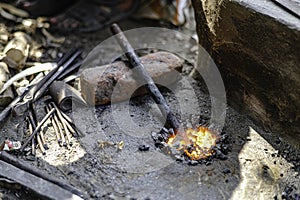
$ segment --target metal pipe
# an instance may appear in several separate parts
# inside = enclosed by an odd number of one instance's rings
[[[135,78],[137,78],[141,83],[145,84],[145,87],[150,94],[151,96],[158,105],[162,113],[166,116],[166,120],[167,124],[177,132],[180,128],[180,124],[176,117],[173,114],[165,99],[155,84],[153,80],[149,75],[145,69],[139,58],[135,52],[133,48],[127,39],[125,35],[117,24],[113,24],[111,27],[111,31],[115,36],[119,44],[125,53],[125,54],[129,61],[133,69],[135,69]]]

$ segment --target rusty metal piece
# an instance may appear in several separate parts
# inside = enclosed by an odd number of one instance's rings
[[[9,41],[7,45],[5,47],[3,52],[5,53],[6,57],[10,59],[16,63],[17,65],[17,69],[21,69],[24,67],[25,63],[26,60],[29,54],[29,51],[32,40],[30,36],[23,32],[15,32],[13,35],[13,39]],[[10,65],[8,66],[13,68],[16,66]]]
[[[20,30],[26,31],[28,33],[35,33],[37,27],[37,23],[35,19],[23,19],[20,25],[17,26],[17,29]]]
[[[67,111],[72,109],[72,104],[73,102],[77,103],[81,105],[85,105],[86,104],[80,93],[74,88],[68,84],[63,81],[54,81],[50,87],[49,90],[50,94],[52,97],[54,101],[59,107],[62,111]]]
[[[111,32],[115,35],[117,40],[119,44],[123,50],[131,65],[131,67],[135,69],[134,71],[136,74],[135,73],[135,78],[143,84],[145,84],[145,87],[151,96],[158,105],[160,109],[164,116],[166,116],[166,121],[167,125],[171,127],[175,130],[179,130],[180,126],[180,124],[176,117],[173,114],[171,110],[163,96],[157,87],[154,82],[145,69],[139,58],[130,44],[126,37],[117,24],[113,24],[111,27]]]
[[[99,148],[103,149],[110,146],[114,146],[115,144],[111,142],[100,140],[97,141],[98,143]]]

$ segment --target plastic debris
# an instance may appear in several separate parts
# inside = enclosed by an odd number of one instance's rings
[[[0,146],[0,151],[8,151],[17,150],[21,148],[21,143],[22,142],[18,141],[5,140]]]

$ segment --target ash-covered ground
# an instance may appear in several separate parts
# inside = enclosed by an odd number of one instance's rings
[[[119,116],[118,124],[112,113],[112,109],[122,109],[122,106],[116,108],[109,105],[85,108],[81,107],[75,109],[71,114],[84,134],[79,138],[73,138],[74,142],[73,146],[69,149],[57,145],[53,131],[50,127],[46,134],[50,149],[43,155],[39,152],[36,161],[23,160],[44,171],[76,187],[85,193],[85,199],[180,199],[299,199],[300,186],[300,153],[290,145],[272,133],[257,126],[243,114],[237,112],[228,106],[227,110],[225,126],[222,131],[228,138],[231,151],[227,155],[227,160],[214,159],[208,164],[191,165],[178,161],[157,148],[151,136],[152,132],[158,132],[162,127],[160,120],[160,111],[149,95],[146,95],[130,99],[129,106],[130,118],[141,131],[135,132],[136,129],[125,123],[120,125],[123,116]],[[185,80],[189,82],[196,94],[196,99],[189,98],[189,88],[181,81],[172,86],[172,90],[162,90],[171,108],[183,124],[188,127],[205,124],[209,121],[211,104],[209,95],[204,82],[192,80],[187,74],[192,70],[191,64],[186,64],[182,73]],[[60,48],[65,51],[73,47],[84,47],[84,57],[99,43],[110,36],[108,29],[93,33],[68,35],[65,44]],[[179,42],[187,48],[182,48],[189,63],[194,63],[196,59],[197,45],[191,38],[195,33],[194,23],[189,23],[187,26],[177,29],[189,35],[189,38],[177,36],[166,36],[158,39],[165,43]],[[21,189],[1,187],[0,194],[3,199],[35,198],[29,196],[28,192]],[[17,119],[11,118],[1,129],[1,135],[19,140],[15,125]],[[124,30],[138,27],[162,25],[147,22],[127,20],[119,24]],[[186,106],[179,107],[174,93],[178,92],[185,97]],[[111,46],[110,51],[103,51],[102,57],[114,50],[119,50],[120,46]],[[143,145],[150,148],[146,151],[140,151]]]

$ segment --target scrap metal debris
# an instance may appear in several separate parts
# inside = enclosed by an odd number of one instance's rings
[[[72,144],[71,137],[77,137],[80,132],[72,121],[63,111],[69,111],[72,107],[72,98],[76,96],[83,105],[85,102],[75,88],[63,80],[77,71],[81,65],[81,50],[73,50],[59,57],[62,53],[56,53],[55,57],[50,58],[45,52],[52,49],[54,51],[64,43],[65,38],[61,37],[57,38],[48,32],[49,24],[45,18],[30,19],[28,13],[8,4],[0,3],[0,13],[4,18],[14,22],[15,26],[7,28],[4,24],[0,23],[0,107],[4,108],[0,114],[0,123],[5,123],[6,119],[9,115],[13,115],[22,116],[22,122],[18,124],[19,130],[24,130],[23,137],[23,141],[20,141],[19,146],[14,143],[5,143],[9,140],[4,141],[2,150],[16,150],[27,155],[31,155],[35,157],[37,147],[45,155],[48,148],[46,132],[43,130],[52,125],[56,135],[57,141],[60,145],[69,148]],[[38,109],[40,102],[44,102],[44,106]],[[51,87],[50,97],[46,95]],[[60,83],[58,88],[57,83]]]
[[[0,6],[1,10],[5,10],[13,15],[14,15],[18,17],[27,18],[29,17],[29,13],[21,9],[19,9],[9,4],[5,3],[0,3]]]
[[[103,149],[109,147],[116,147],[117,151],[121,150],[123,149],[125,144],[124,141],[116,142],[118,143],[113,143],[108,141],[98,140],[98,145],[100,149]]]

